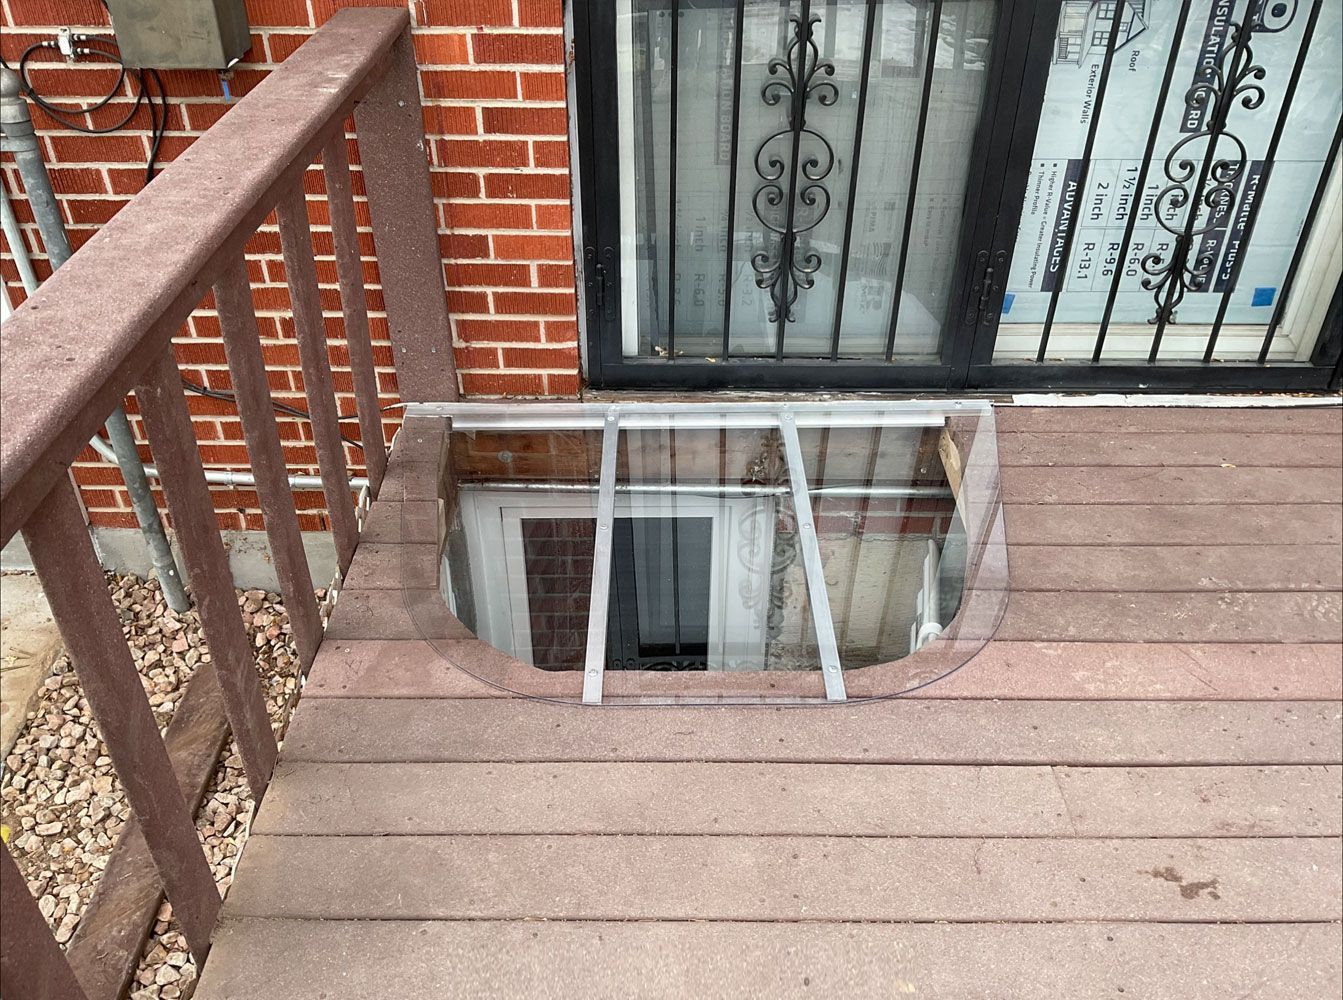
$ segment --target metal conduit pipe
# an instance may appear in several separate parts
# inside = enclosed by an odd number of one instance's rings
[[[254,488],[256,484],[255,476],[251,473],[214,469],[205,469],[203,474],[208,484],[240,488]],[[320,476],[295,474],[288,477],[290,488],[296,490],[322,490],[323,484]],[[116,456],[112,445],[98,436],[89,443],[100,455],[110,460],[115,460]],[[365,477],[350,477],[350,487],[352,491],[359,491],[369,486],[369,480]],[[156,480],[161,477],[155,465],[147,464],[142,467],[147,478]]]
[[[50,183],[41,149],[36,137],[26,100],[22,96],[19,76],[6,67],[0,67],[0,128],[17,167],[53,271],[66,262],[72,254],[60,209]],[[105,424],[111,442],[112,458],[118,464],[167,603],[172,610],[180,613],[189,609],[190,602],[162,523],[123,407],[117,406]]]

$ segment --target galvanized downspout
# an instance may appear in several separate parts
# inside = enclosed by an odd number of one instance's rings
[[[0,129],[13,156],[53,270],[70,258],[71,251],[59,206],[53,192],[27,104],[23,98],[18,75],[6,67],[0,67]],[[145,473],[124,408],[119,405],[107,420],[105,427],[167,603],[176,612],[186,612],[190,604]]]

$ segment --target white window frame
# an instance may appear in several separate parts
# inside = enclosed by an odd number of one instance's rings
[[[771,563],[774,543],[775,499],[769,496],[723,497],[708,491],[703,494],[616,493],[615,518],[710,518],[713,523],[714,540],[710,568],[709,669],[719,671],[760,669],[765,647]],[[566,496],[521,494],[515,491],[465,489],[458,496],[467,547],[479,637],[524,662],[533,662],[533,646],[521,522],[528,519],[597,518],[597,494]],[[742,552],[746,521],[753,518],[764,528],[752,551]],[[754,606],[747,606],[745,594],[760,595]]]

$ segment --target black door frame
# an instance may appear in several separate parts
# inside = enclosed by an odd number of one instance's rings
[[[610,0],[571,0],[574,17],[576,128],[583,255],[578,270],[586,322],[586,376],[593,388],[959,391],[1080,389],[1121,391],[1244,390],[1326,391],[1337,381],[1335,359],[1343,332],[1327,322],[1313,364],[1288,364],[1159,362],[1152,364],[992,362],[992,355],[1034,151],[1060,9],[1058,2],[1002,0],[980,120],[974,137],[940,363],[912,363],[879,359],[789,358],[709,361],[695,358],[624,358],[621,351],[620,242],[618,145],[610,139],[610,124],[619,120],[615,51],[616,11]]]

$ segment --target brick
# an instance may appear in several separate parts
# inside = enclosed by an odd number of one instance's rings
[[[290,34],[270,33],[266,39],[266,45],[270,61],[276,63],[281,62],[289,56],[305,41],[311,36],[307,33],[297,34]]]
[[[564,74],[560,72],[525,72],[519,74],[523,101],[562,101],[566,99],[566,82]]]
[[[101,98],[110,92],[118,82],[118,71],[110,68],[94,68],[81,65],[44,68],[29,65],[28,79],[35,90],[58,106],[62,103],[60,98]],[[128,95],[123,82],[122,91]]]
[[[578,333],[577,322],[573,319],[565,320],[549,319],[544,322],[544,340],[549,343],[565,343],[577,341]]]
[[[174,342],[173,348],[179,364],[191,364],[222,365],[228,363],[222,343],[203,341],[191,341],[189,342]],[[200,400],[204,397],[195,397]]]
[[[496,348],[467,346],[455,348],[454,355],[459,369],[496,369],[500,367],[500,350]]]
[[[444,259],[484,259],[490,257],[489,238],[482,235],[449,234],[439,236],[440,254]]]
[[[531,229],[533,225],[531,206],[514,202],[478,203],[454,202],[441,206],[445,227],[457,229]]]
[[[526,27],[542,27],[563,28],[563,17],[561,0],[517,0],[518,8],[518,25]]]
[[[539,260],[560,261],[571,261],[573,257],[573,242],[569,236],[547,235],[495,235],[491,237],[496,257],[503,260],[535,261]]]
[[[250,25],[280,25],[291,26],[300,25],[309,26],[312,22],[308,9],[307,0],[243,0]]]
[[[532,143],[533,157],[533,165],[540,168],[567,168],[569,164],[569,151],[567,141],[540,141]]]
[[[518,97],[518,79],[515,73],[492,70],[425,70],[420,73],[424,98],[437,99],[476,100],[481,99],[513,99]]]
[[[112,218],[128,201],[118,199],[102,199],[81,198],[77,199],[67,199],[63,202],[70,220],[73,224],[103,224]]]
[[[226,103],[193,103],[183,106],[187,116],[189,128],[196,131],[205,131],[220,120],[234,105]]]
[[[187,151],[194,141],[194,137],[168,135],[163,138],[158,150],[157,163],[164,164],[170,162]]]
[[[559,65],[563,64],[563,37],[557,34],[553,35],[498,33],[474,35],[471,39],[471,48],[474,61],[479,64],[503,64],[526,65],[550,64]]]
[[[484,107],[481,112],[484,134],[549,135],[567,135],[567,114],[564,108],[534,107]]]
[[[437,26],[513,26],[512,0],[420,0],[414,7],[417,24]]]
[[[449,107],[439,106],[425,106],[423,110],[425,133],[430,136],[439,135],[473,135],[479,132],[477,111],[473,108],[454,106]]]
[[[498,373],[475,373],[467,372],[459,375],[463,392],[468,395],[495,396],[517,396],[528,397],[542,395],[545,390],[545,380],[540,374]]]
[[[575,284],[575,275],[573,266],[569,264],[537,264],[537,284],[542,287],[563,287],[572,288]]]
[[[496,311],[501,314],[549,316],[565,316],[574,314],[574,295],[569,293],[517,292],[497,292],[492,295]]]
[[[438,198],[475,198],[481,195],[481,181],[477,174],[431,170],[430,177],[433,194]]]
[[[47,171],[56,194],[108,194],[108,185],[102,171],[93,168],[73,167],[52,167]]]
[[[98,465],[77,465],[72,467],[72,473],[75,480],[81,486],[89,485],[96,486],[120,486],[124,483],[119,468],[112,464],[102,464]]]
[[[447,295],[448,306],[451,313],[455,314],[474,313],[488,313],[490,309],[488,293],[481,291],[472,291],[448,290]]]
[[[447,284],[451,287],[493,287],[500,286],[531,287],[531,279],[530,268],[523,264],[492,264],[446,263],[445,268]]]
[[[145,162],[147,146],[138,135],[111,134],[101,136],[79,135],[52,135],[47,137],[56,161],[75,163],[104,162]]]
[[[470,62],[469,46],[465,34],[451,34],[416,32],[413,37],[417,63],[420,67],[438,65],[462,65]]]
[[[504,368],[576,368],[578,363],[577,348],[507,348],[502,351]]]
[[[495,319],[455,319],[454,325],[458,338],[464,341],[493,342],[518,342],[541,343],[541,327],[538,322],[529,320]]]
[[[523,174],[491,173],[484,176],[484,195],[489,198],[510,198],[567,200],[570,196],[570,180],[568,174],[549,174],[529,173]]]
[[[89,510],[89,523],[94,526],[101,527],[108,527],[131,528],[138,527],[138,523],[134,514],[129,512],[123,513]]]
[[[464,140],[434,140],[436,159],[439,165],[450,167],[523,167],[528,165],[529,157],[526,142],[506,140]]]
[[[552,373],[546,374],[545,379],[548,394],[553,395],[577,396],[581,388],[581,379],[576,371],[574,374],[560,374]]]
[[[143,167],[108,167],[107,171],[111,193],[119,195],[133,195],[144,189],[145,184],[145,171]]]

